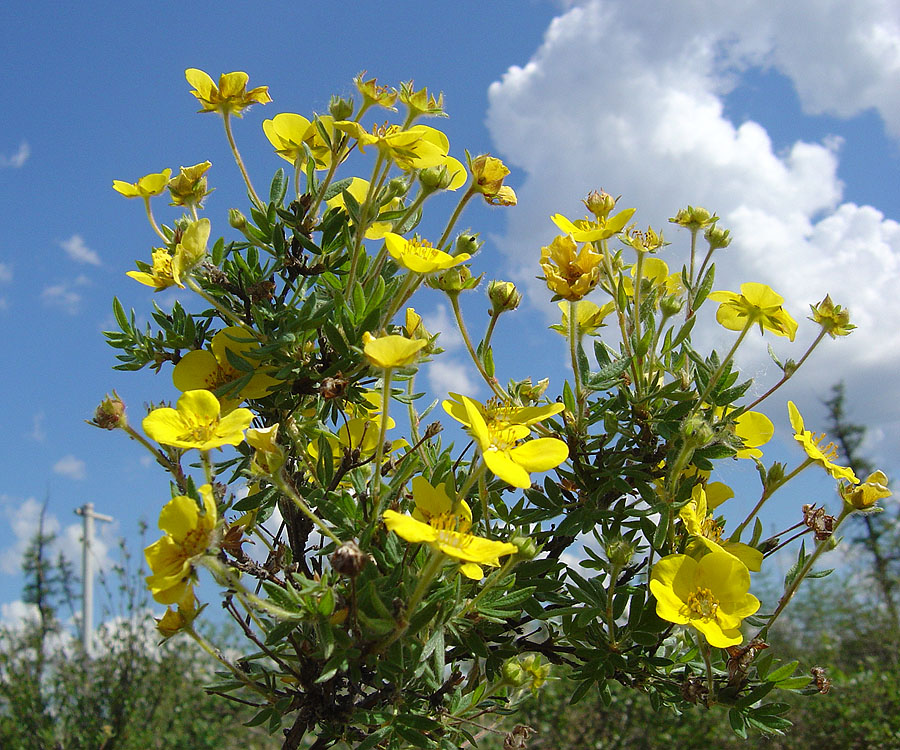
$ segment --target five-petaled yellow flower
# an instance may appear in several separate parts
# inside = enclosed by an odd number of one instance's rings
[[[252,371],[252,378],[237,390],[233,389],[226,390],[219,398],[223,413],[227,413],[245,399],[258,399],[266,396],[270,388],[280,382],[258,367],[260,361],[247,355],[259,348],[258,342],[250,337],[248,332],[238,326],[230,326],[213,335],[209,350],[195,350],[187,352],[176,365],[173,372],[173,384],[182,392],[201,389],[212,391],[223,389],[248,375]],[[229,351],[231,356],[246,363],[247,369],[236,369],[229,357]]]
[[[365,130],[359,123],[352,121],[337,121],[334,126],[357,140],[360,150],[364,152],[366,147],[375,146],[384,157],[390,159],[402,170],[420,169],[444,164],[449,151],[449,141],[442,131],[423,125],[415,125],[405,130],[396,125],[375,126],[371,132]]]
[[[540,263],[548,287],[554,294],[571,301],[580,300],[595,288],[600,280],[600,266],[604,257],[589,244],[584,244],[579,252],[573,238],[567,234],[556,237],[549,246],[542,247]]]
[[[741,284],[741,293],[726,291],[717,291],[709,294],[709,299],[720,303],[716,316],[717,321],[724,327],[730,330],[741,331],[753,324],[759,324],[761,333],[764,329],[793,341],[797,330],[798,324],[783,307],[784,299],[767,285],[754,282]]]
[[[168,407],[153,410],[142,422],[143,429],[150,438],[164,445],[188,449],[195,448],[204,451],[225,445],[237,445],[244,441],[243,431],[248,428],[253,418],[252,412],[245,408],[238,408],[224,416],[220,416],[220,403],[213,393],[206,390],[192,390],[186,392],[179,398],[175,409]]]
[[[303,167],[308,159],[306,148],[311,152],[315,161],[315,169],[328,169],[332,164],[332,149],[323,137],[316,122],[296,113],[282,113],[263,121],[263,129],[266,136],[275,149],[277,154],[291,163]],[[333,117],[325,115],[317,118],[322,128],[333,140],[334,128]]]
[[[751,571],[760,571],[763,560],[763,554],[755,548],[740,542],[723,541],[722,536],[724,522],[712,516],[712,511],[720,504],[734,495],[730,487],[720,482],[714,482],[707,485],[698,484],[693,488],[691,500],[679,512],[679,516],[690,539],[686,551],[691,556],[699,559],[709,553],[722,550],[735,556]]]
[[[408,240],[397,234],[389,232],[384,235],[384,241],[389,253],[400,265],[408,270],[418,273],[429,273],[443,270],[460,265],[471,258],[470,254],[464,253],[454,256],[433,247],[428,241],[415,238]]]
[[[330,208],[345,208],[346,204],[343,192],[347,191],[360,206],[365,202],[369,188],[369,181],[353,176],[349,185],[341,192],[326,201],[326,205]],[[371,240],[381,239],[392,230],[393,221],[374,221],[366,227],[365,238]],[[379,210],[385,212],[396,211],[402,206],[399,198],[393,198],[385,205]]]
[[[386,526],[408,542],[422,542],[462,563],[460,570],[465,576],[479,581],[484,576],[480,565],[499,566],[499,556],[517,553],[518,548],[510,543],[491,540],[470,534],[472,516],[468,504],[463,500],[452,503],[444,485],[435,487],[419,475],[412,480],[413,492],[416,508],[411,517],[392,510],[384,511],[383,518]]]
[[[202,108],[200,112],[220,112],[224,115],[233,114],[241,118],[243,110],[256,103],[265,104],[272,101],[267,86],[260,86],[247,91],[246,88],[249,78],[248,74],[240,71],[222,74],[217,85],[207,73],[198,69],[190,68],[185,70],[186,81],[195,88],[190,93],[198,99]]]
[[[859,480],[851,468],[838,465],[832,461],[838,456],[837,448],[831,442],[823,446],[825,433],[817,434],[805,429],[803,418],[795,405],[792,401],[788,401],[789,416],[791,425],[795,432],[795,440],[800,443],[809,458],[814,462],[826,470],[826,472],[836,479],[844,479],[858,485]]]
[[[152,263],[147,271],[130,271],[125,274],[145,285],[152,287],[156,292],[161,291],[176,284],[173,274],[173,257],[166,248],[154,248],[152,254]]]
[[[144,285],[152,286],[157,292],[176,284],[183,289],[182,277],[190,273],[206,256],[208,239],[210,234],[210,221],[204,218],[190,224],[183,234],[181,240],[176,246],[173,255],[166,248],[155,248],[152,254],[152,265],[147,266],[147,270],[132,271],[125,273]]]
[[[151,572],[146,582],[155,600],[163,604],[185,604],[189,594],[192,599],[191,581],[194,561],[208,550],[214,543],[218,517],[211,485],[205,484],[198,489],[203,503],[202,515],[195,500],[187,496],[176,496],[162,508],[159,518],[159,527],[166,535],[144,549],[145,557]]]
[[[383,369],[390,369],[402,367],[412,364],[416,360],[418,352],[428,344],[426,340],[412,340],[400,335],[388,335],[376,337],[367,331],[362,337],[364,354],[372,366]]]
[[[557,227],[578,242],[593,242],[609,238],[621,231],[635,212],[635,208],[628,208],[610,217],[603,219],[591,219],[587,217],[582,220],[571,221],[562,214],[554,214],[551,219]]]
[[[172,170],[167,168],[160,173],[153,173],[143,176],[135,183],[130,183],[119,180],[113,180],[113,189],[128,198],[132,198],[139,197],[147,199],[154,196],[159,195],[165,190],[171,176]]]
[[[710,645],[721,648],[740,644],[743,638],[739,629],[742,619],[758,611],[760,601],[749,592],[750,578],[747,568],[738,558],[723,551],[713,551],[697,560],[687,555],[674,554],[662,558],[653,566],[649,588],[657,600],[656,612],[659,617],[672,623],[692,626],[703,634]]]
[[[555,438],[543,438],[522,442],[530,433],[529,424],[545,418],[552,413],[557,413],[562,404],[545,407],[513,407],[508,413],[509,421],[488,411],[489,421],[485,419],[486,408],[468,397],[458,396],[465,411],[465,419],[458,417],[458,406],[452,401],[444,401],[444,408],[452,416],[467,425],[480,447],[486,466],[498,477],[513,486],[524,489],[531,487],[530,473],[547,471],[558,466],[568,458],[569,453],[567,443]]]

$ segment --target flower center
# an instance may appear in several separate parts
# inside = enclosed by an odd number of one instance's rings
[[[719,604],[718,601],[708,588],[700,587],[687,596],[686,605],[689,616],[693,619],[702,619],[709,620],[715,618]]]
[[[185,558],[191,558],[201,554],[206,550],[208,538],[205,529],[198,527],[190,530],[183,539],[181,545]]]
[[[436,258],[439,251],[431,245],[430,241],[424,240],[414,239],[409,241],[408,246],[408,251],[418,257],[423,259],[430,260]]]
[[[438,532],[438,541],[445,544],[461,549],[467,546],[470,542],[470,537],[465,535],[467,525],[462,518],[451,513],[443,513],[435,516],[431,516],[428,520],[429,525]]]
[[[192,415],[191,419],[185,422],[186,429],[180,439],[184,441],[191,441],[199,443],[204,443],[214,438],[216,434],[216,430],[219,422],[218,417],[204,419],[196,415]]]

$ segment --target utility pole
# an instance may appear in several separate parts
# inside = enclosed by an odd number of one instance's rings
[[[113,522],[113,518],[106,515],[95,513],[93,503],[88,502],[79,508],[75,509],[75,513],[83,517],[82,563],[82,643],[85,655],[90,656],[93,627],[93,582],[92,549],[94,534],[94,521]]]

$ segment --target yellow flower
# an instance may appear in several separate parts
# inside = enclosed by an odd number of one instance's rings
[[[748,569],[755,572],[760,570],[764,555],[755,548],[743,543],[722,540],[724,523],[710,514],[712,510],[734,494],[729,486],[716,482],[705,487],[700,483],[693,488],[691,500],[678,513],[690,538],[686,551],[690,555],[698,559],[711,552],[722,550],[737,557]]]
[[[168,182],[168,187],[172,200],[171,205],[180,206],[201,206],[204,199],[211,191],[207,189],[207,181],[205,175],[211,166],[209,160],[189,167],[181,167],[178,175]]]
[[[857,511],[868,512],[878,509],[875,504],[878,500],[888,497],[893,494],[888,487],[888,479],[882,471],[878,470],[870,474],[863,483],[855,487],[850,484],[840,483],[839,490],[844,502]]]
[[[375,146],[385,158],[391,159],[401,170],[420,169],[441,165],[449,153],[449,141],[446,135],[437,129],[422,125],[415,125],[405,130],[396,125],[374,126],[372,132],[366,131],[359,123],[351,121],[339,121],[334,123],[335,128],[344,132],[356,139],[362,152],[369,146]]]
[[[292,113],[281,113],[270,119],[263,121],[263,129],[266,136],[275,149],[277,154],[291,163],[302,167],[307,161],[307,152],[305,146],[311,151],[315,160],[315,170],[328,169],[332,164],[332,151],[330,145],[323,137],[315,121],[311,121],[301,115]],[[331,138],[334,132],[334,119],[328,115],[316,118]]]
[[[139,197],[147,199],[154,196],[159,195],[165,190],[170,178],[172,171],[171,169],[166,169],[159,173],[152,173],[144,176],[135,183],[130,183],[119,180],[113,180],[113,189],[128,198],[132,198]]]
[[[742,439],[744,447],[736,452],[736,458],[758,458],[762,456],[759,446],[767,444],[774,434],[774,425],[767,416],[759,412],[747,411],[736,418],[734,424],[734,434]]]
[[[279,423],[265,428],[251,428],[246,431],[246,441],[255,451],[251,463],[251,468],[257,473],[265,475],[272,475],[279,471],[285,460],[284,450],[277,444],[277,438]]]
[[[370,364],[374,367],[384,369],[390,369],[402,367],[412,364],[416,360],[418,352],[427,345],[427,341],[421,340],[412,340],[400,335],[390,335],[375,337],[367,331],[363,336],[364,353]]]
[[[517,198],[513,189],[503,184],[505,177],[509,175],[510,171],[502,161],[487,154],[478,156],[470,162],[473,179],[472,190],[482,194],[488,203],[494,205],[511,206],[517,204]]]
[[[201,389],[221,392],[219,398],[223,413],[227,413],[246,399],[260,399],[268,395],[269,388],[281,383],[258,367],[260,361],[252,357],[252,352],[260,347],[258,342],[252,339],[248,332],[237,326],[231,326],[221,330],[213,336],[209,350],[193,350],[186,353],[176,365],[173,372],[173,384],[182,392]],[[252,372],[250,379],[237,390],[231,386]],[[244,362],[247,368],[239,369],[234,366],[231,358]]]
[[[162,444],[186,449],[195,448],[204,451],[225,445],[237,445],[244,441],[243,431],[248,428],[253,418],[252,412],[244,408],[239,408],[220,418],[220,404],[215,395],[206,390],[192,390],[186,392],[179,398],[175,409],[166,407],[153,410],[142,422],[143,429],[150,438]]]
[[[383,519],[387,528],[409,542],[424,542],[444,554],[462,562],[460,571],[469,578],[479,580],[484,576],[480,565],[499,566],[499,556],[517,553],[518,548],[511,543],[495,541],[470,534],[472,513],[463,499],[453,504],[444,486],[434,487],[422,477],[417,477],[412,480],[416,509],[411,517],[391,510],[384,511]]]
[[[596,287],[600,279],[600,266],[603,260],[602,254],[594,250],[590,244],[584,244],[579,252],[571,236],[562,235],[556,237],[549,246],[542,247],[540,263],[548,287],[553,293],[571,301],[580,300]]]
[[[400,265],[408,270],[418,273],[430,273],[447,269],[461,264],[471,258],[470,254],[464,253],[454,256],[433,247],[428,241],[415,238],[408,240],[397,234],[389,232],[384,235],[385,244],[390,254]]]
[[[162,618],[156,619],[157,629],[162,636],[167,639],[175,635],[191,625],[199,613],[197,607],[192,585],[188,585],[183,601],[177,602],[175,609],[169,606]]]
[[[825,433],[817,435],[810,431],[805,430],[803,419],[793,401],[788,401],[789,416],[791,425],[795,433],[795,438],[801,445],[809,458],[822,467],[834,478],[847,480],[854,484],[858,484],[859,480],[851,468],[838,465],[832,462],[837,456],[837,448],[830,441],[826,446],[822,445],[825,439]]]
[[[621,231],[635,212],[635,208],[628,208],[606,219],[591,219],[587,217],[582,220],[571,221],[561,214],[556,214],[550,217],[558,228],[578,242],[593,242],[609,238]]]
[[[750,582],[749,572],[742,562],[734,556],[723,551],[714,551],[697,560],[687,555],[668,555],[655,564],[651,573],[650,588],[657,601],[656,612],[660,618],[676,624],[689,625],[701,632],[712,646],[722,648],[740,644],[743,638],[739,629],[743,619],[759,610],[760,601],[749,592]]]
[[[741,294],[728,291],[717,291],[709,294],[709,299],[720,303],[716,317],[717,321],[728,330],[743,331],[748,325],[758,323],[761,332],[765,329],[793,341],[798,327],[797,323],[783,308],[783,298],[766,285],[754,282],[741,284]]]
[[[185,603],[188,594],[192,594],[190,581],[193,571],[194,561],[214,545],[216,524],[218,520],[215,500],[213,496],[211,485],[205,484],[198,489],[204,506],[202,515],[196,501],[189,496],[177,496],[164,506],[159,517],[159,527],[166,535],[144,549],[145,557],[152,574],[145,579],[155,600],[163,604]]]
[[[185,70],[186,81],[195,88],[190,93],[198,99],[202,108],[199,112],[210,112],[219,111],[224,115],[233,114],[241,118],[243,110],[256,103],[265,104],[272,101],[267,86],[256,87],[247,92],[246,87],[249,77],[245,72],[234,72],[222,74],[217,86],[208,74],[198,69],[190,68]]]
[[[152,287],[157,292],[168,288],[176,283],[173,277],[173,257],[166,248],[155,248],[152,253],[152,266],[143,265],[149,270],[143,271],[130,271],[125,274],[145,285]],[[140,263],[137,264],[142,267]]]
[[[361,205],[365,202],[369,187],[369,182],[361,178],[353,177],[350,184],[341,192],[326,201],[326,205],[330,208],[345,208],[344,190],[348,193]],[[365,233],[365,238],[371,240],[381,239],[392,230],[393,221],[385,221],[381,222],[375,221],[368,226]],[[399,198],[394,198],[379,209],[384,212],[392,212],[402,207]]]
[[[510,404],[501,404],[493,399],[484,404],[456,393],[450,392],[450,398],[442,402],[443,409],[452,417],[467,427],[471,426],[468,415],[466,401],[476,409],[484,421],[499,428],[514,424],[528,426],[544,420],[564,410],[564,405],[560,403],[555,403],[538,406],[518,406]]]
[[[393,106],[397,98],[399,92],[396,90],[383,85],[378,85],[376,77],[368,80],[364,80],[365,71],[361,71],[353,80],[358,90],[363,97],[365,106],[377,105],[387,109],[395,109]]]
[[[576,324],[580,335],[592,335],[601,327],[605,325],[603,321],[615,308],[615,304],[611,301],[599,306],[591,301],[582,299],[577,301],[561,301],[557,303],[562,315],[562,324],[549,326],[554,330],[565,336],[569,336],[569,313],[570,305],[575,305]]]
[[[467,425],[480,448],[486,465],[496,476],[513,486],[524,489],[531,487],[530,473],[546,471],[558,466],[569,457],[567,444],[555,438],[543,438],[522,442],[530,433],[530,428],[525,424],[496,418],[485,421],[485,407],[464,396],[458,396],[465,411],[465,420],[453,413],[459,409],[452,401],[444,401],[444,408],[452,416]],[[531,423],[544,419],[552,413],[557,413],[562,404],[545,407],[512,407],[510,412],[522,420],[529,419]]]
[[[211,229],[209,219],[203,218],[190,224],[183,234],[181,240],[176,246],[172,261],[172,276],[176,284],[180,287],[184,287],[181,281],[182,276],[190,273],[206,256],[206,248]]]

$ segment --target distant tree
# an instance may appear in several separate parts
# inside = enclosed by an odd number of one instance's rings
[[[75,633],[61,621],[60,610],[75,611],[77,578],[63,555],[52,555],[56,536],[45,528],[45,507],[41,512],[36,532],[23,555],[23,602],[33,605],[34,615],[16,627],[0,628],[0,748],[7,750],[146,750],[169,748],[261,750],[272,745],[266,733],[242,726],[241,704],[224,704],[201,687],[215,678],[209,659],[192,649],[184,649],[177,637],[158,647],[159,639],[139,570],[134,569],[125,546],[121,546],[122,563],[101,581],[120,611],[113,617],[110,611],[95,636],[96,656],[85,655]]]

